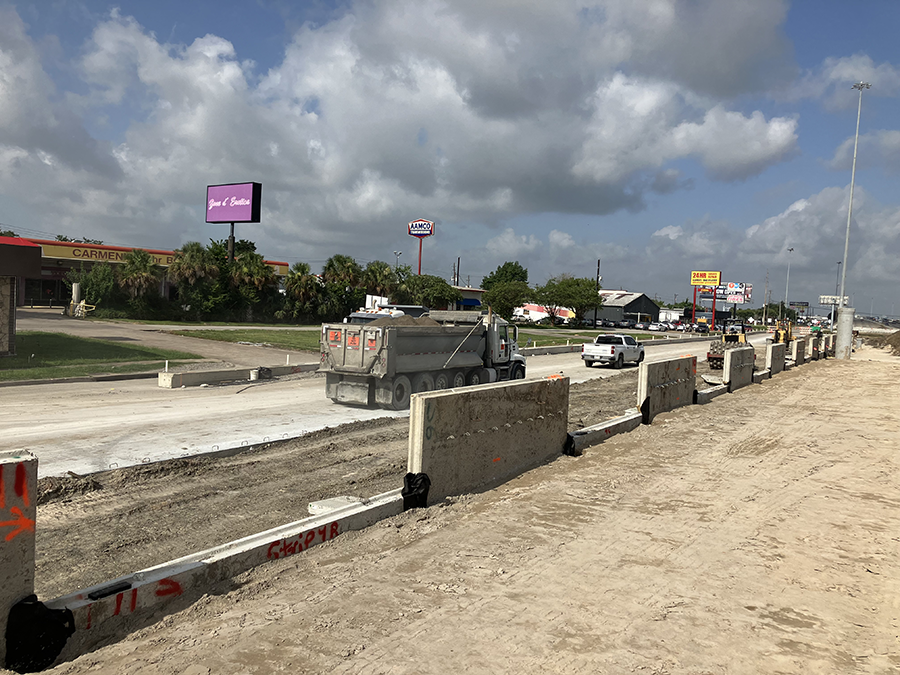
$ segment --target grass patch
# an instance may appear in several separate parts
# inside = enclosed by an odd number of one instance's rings
[[[58,333],[23,331],[16,334],[16,348],[17,356],[0,358],[0,381],[78,377],[100,374],[137,372],[162,368],[164,360],[175,361],[196,360],[204,357],[189,353],[143,346],[134,346],[108,341],[79,337]]]
[[[294,351],[305,351],[318,353],[320,349],[319,341],[320,331],[296,330],[236,329],[234,330],[202,330],[168,331],[177,335],[225,342],[259,344]]]

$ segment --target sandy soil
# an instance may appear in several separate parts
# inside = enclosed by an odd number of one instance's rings
[[[866,347],[851,362],[819,361],[715,401],[659,416],[652,426],[615,438],[577,458],[563,457],[490,492],[450,500],[442,506],[410,512],[286,560],[263,566],[215,589],[189,609],[52,671],[59,673],[325,673],[568,672],[723,673],[894,672],[900,668],[898,576],[900,359]],[[399,486],[407,452],[403,420],[360,424],[339,436],[326,432],[247,455],[217,460],[188,460],[103,474],[97,490],[85,480],[68,482],[38,510],[39,593],[44,598],[303,516],[308,500],[338,494],[370,494]],[[574,428],[611,417],[634,405],[636,370],[573,387],[569,423]]]

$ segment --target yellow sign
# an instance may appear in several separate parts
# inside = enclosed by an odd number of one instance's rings
[[[720,285],[721,273],[720,271],[692,271],[691,276],[691,286],[716,286]]]
[[[92,261],[105,261],[113,263],[122,263],[126,254],[133,249],[96,245],[88,245],[67,243],[51,244],[41,242],[43,257]],[[148,251],[156,265],[167,266],[174,261],[174,252]]]

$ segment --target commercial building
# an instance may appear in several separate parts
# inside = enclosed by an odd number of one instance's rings
[[[630,292],[622,290],[600,290],[601,308],[597,318],[601,320],[605,319],[615,321],[629,319],[637,321],[659,321],[660,307],[645,294]],[[594,322],[595,309],[586,314],[585,319],[590,323]]]
[[[65,282],[67,273],[73,269],[88,268],[97,262],[107,262],[113,264],[123,264],[125,255],[135,248],[75,242],[22,238],[18,240],[41,247],[39,274],[19,277],[17,305],[46,305],[55,303],[64,304],[70,299],[70,291]],[[174,261],[175,252],[168,250],[144,249],[153,257],[157,267],[166,268]],[[279,276],[287,275],[290,265],[286,262],[265,260]],[[168,281],[163,277],[160,282],[160,295],[168,295],[170,290]]]

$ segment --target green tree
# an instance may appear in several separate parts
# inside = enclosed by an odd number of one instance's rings
[[[553,276],[543,285],[535,287],[533,291],[534,301],[543,307],[545,312],[549,315],[552,323],[557,323],[562,309],[565,307],[563,298],[559,288],[559,279]]]
[[[432,308],[443,308],[452,303],[461,301],[462,297],[461,293],[440,277],[429,275],[413,275],[408,278],[406,283],[410,301],[414,304],[422,305]]]
[[[498,267],[495,271],[484,277],[481,284],[481,288],[487,291],[492,289],[496,284],[507,283],[517,281],[528,284],[528,271],[517,261],[513,262],[506,262]]]
[[[91,265],[89,269],[85,269],[83,263],[79,269],[70,269],[66,276],[66,283],[70,289],[73,283],[79,283],[81,287],[81,294],[86,303],[94,305],[110,305],[115,303],[119,287],[114,270],[109,262],[101,261]]]
[[[321,306],[325,289],[323,282],[316,275],[312,274],[309,264],[302,262],[297,262],[292,266],[284,280],[285,301],[283,307],[276,314],[277,318],[298,320],[305,322],[311,322],[317,318],[320,304]]]
[[[18,237],[19,235],[15,232],[11,230],[7,229],[0,229],[0,236],[5,237]]]
[[[272,302],[277,291],[277,280],[275,272],[265,261],[263,257],[254,251],[244,251],[239,255],[235,253],[235,259],[228,269],[231,286],[239,298],[240,308],[244,313],[247,321],[253,321],[255,308],[265,311],[266,305]]]
[[[179,300],[183,307],[197,320],[201,320],[213,309],[210,303],[213,282],[219,274],[219,270],[211,253],[198,242],[188,242],[175,251],[175,257],[167,272],[168,278],[176,284]]]
[[[576,325],[582,323],[587,312],[594,310],[600,303],[596,287],[596,279],[590,278],[576,278],[563,274],[557,281],[558,300],[561,305],[573,311]]]
[[[327,260],[323,268],[323,277],[326,283],[342,284],[352,289],[359,287],[362,281],[363,271],[359,264],[351,257],[346,255],[336,254]]]
[[[129,294],[132,300],[139,300],[145,297],[150,291],[158,286],[159,276],[153,257],[146,251],[142,249],[133,249],[124,255],[123,264],[120,270],[120,277],[122,285]]]
[[[397,285],[397,275],[395,271],[388,263],[381,261],[373,261],[367,264],[362,274],[362,281],[367,293],[380,296],[390,296],[394,291]]]
[[[508,321],[512,318],[514,310],[522,305],[530,299],[532,291],[524,281],[510,281],[494,284],[491,289],[485,292],[483,298],[483,303],[490,306],[492,310]]]

